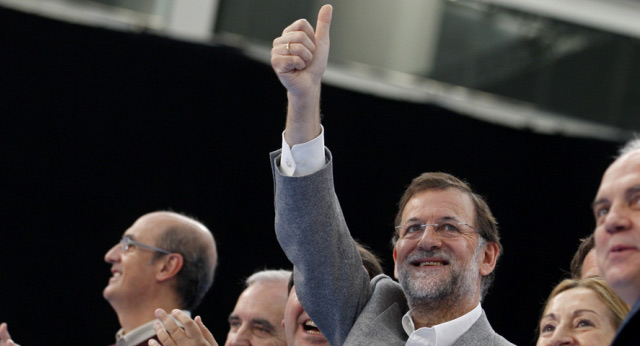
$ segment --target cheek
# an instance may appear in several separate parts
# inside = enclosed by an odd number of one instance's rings
[[[603,330],[599,329],[598,330],[594,330],[590,333],[585,333],[578,336],[577,338],[580,342],[580,345],[587,346],[591,346],[606,345],[610,344],[614,336],[614,332],[607,332]]]
[[[395,258],[394,257],[395,262],[400,263],[404,262],[404,261],[408,255],[415,247],[405,241],[400,240],[397,244],[394,250]]]
[[[302,312],[302,308],[300,304],[296,300],[295,302],[291,301],[288,302],[284,313],[285,327],[288,328],[292,327],[293,325],[297,324],[297,320],[300,315]]]
[[[595,255],[597,263],[601,263],[605,257],[608,239],[609,239],[609,235],[602,227],[598,227],[595,231],[594,236],[595,245],[594,247],[596,251]]]

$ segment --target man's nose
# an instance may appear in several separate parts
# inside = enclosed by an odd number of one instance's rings
[[[113,263],[117,262],[120,258],[121,250],[121,245],[118,243],[108,250],[104,258],[106,263]]]
[[[424,230],[422,235],[419,240],[418,245],[420,248],[427,250],[434,248],[440,248],[442,245],[442,240],[436,230],[437,225],[427,224]]]
[[[632,221],[629,214],[630,210],[625,206],[624,206],[619,203],[611,206],[610,210],[605,217],[604,226],[608,233],[613,233],[630,229],[632,225]]]

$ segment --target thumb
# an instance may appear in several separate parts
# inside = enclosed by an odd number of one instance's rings
[[[318,16],[316,27],[315,34],[316,41],[323,41],[327,43],[329,42],[329,37],[330,27],[332,16],[332,11],[333,9],[331,5],[324,5],[320,10]]]

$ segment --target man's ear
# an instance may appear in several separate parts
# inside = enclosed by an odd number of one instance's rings
[[[484,246],[483,252],[479,264],[479,271],[482,276],[489,275],[494,269],[496,265],[499,254],[499,248],[496,242],[487,242]]]
[[[394,269],[394,276],[397,280],[398,279],[397,266],[397,251],[396,246],[393,247],[393,251]]]
[[[178,253],[171,253],[162,258],[161,263],[161,267],[159,271],[156,276],[157,281],[165,281],[174,277],[175,277],[182,268],[184,261],[182,255]]]

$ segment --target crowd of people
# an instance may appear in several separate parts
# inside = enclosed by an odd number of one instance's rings
[[[513,345],[491,328],[490,319],[481,306],[492,281],[502,250],[497,222],[485,200],[464,181],[443,172],[426,172],[413,179],[399,201],[393,240],[394,278],[385,275],[376,256],[351,237],[334,189],[331,152],[325,145],[320,113],[321,82],[329,55],[332,6],[321,7],[315,27],[303,18],[289,25],[273,43],[271,65],[288,94],[288,109],[281,149],[270,154],[275,188],[275,227],[277,240],[293,266],[293,270],[262,270],[250,276],[229,317],[229,331],[224,345]],[[640,307],[640,140],[631,140],[604,173],[592,206],[596,224],[593,235],[583,240],[571,264],[571,277],[560,282],[551,292],[541,312],[537,345],[637,345],[640,341],[637,318]],[[123,235],[122,240],[107,252],[104,260],[111,265],[111,276],[103,294],[116,313],[121,327],[116,336],[116,345],[218,345],[200,316],[190,316],[212,284],[217,261],[216,243],[210,231],[199,221],[175,212],[158,211],[141,216]],[[6,323],[0,324],[0,346],[16,345],[11,339]]]

